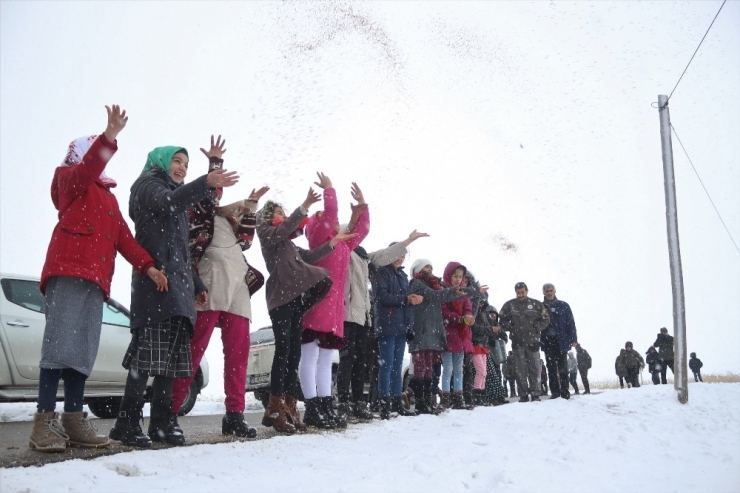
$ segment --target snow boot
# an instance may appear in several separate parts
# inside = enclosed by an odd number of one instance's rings
[[[288,417],[288,421],[295,427],[296,431],[304,431],[308,428],[303,422],[299,411],[297,407],[297,398],[293,396],[286,394],[284,399],[286,412],[286,416]]]
[[[68,444],[72,446],[77,446],[87,448],[104,448],[111,444],[109,438],[104,435],[98,435],[97,428],[88,418],[87,412],[79,411],[80,412],[63,413],[61,421],[65,431],[69,437]]]
[[[352,404],[347,401],[343,401],[338,403],[336,411],[337,416],[342,419],[346,422],[354,418],[354,413],[352,408]]]
[[[59,414],[52,411],[53,412],[36,412],[34,415],[34,423],[32,433],[29,442],[29,448],[42,452],[64,452],[66,448],[66,444],[69,437],[65,432],[64,428],[59,420]]]
[[[541,399],[539,395],[533,395],[531,399],[532,402],[539,401],[541,401]]]
[[[452,406],[452,396],[450,392],[442,392],[440,395],[440,407],[444,410],[450,409]]]
[[[314,398],[305,400],[305,412],[303,418],[305,425],[312,426],[321,429],[332,429],[335,427],[333,424],[325,414],[321,406],[320,398],[316,397]]]
[[[415,411],[410,409],[405,406],[404,401],[402,396],[392,396],[391,399],[392,406],[392,410],[395,410],[399,416],[408,417],[413,417],[417,415]],[[395,406],[392,405],[395,404]]]
[[[164,442],[171,445],[177,446],[184,445],[185,441],[185,437],[176,420],[176,414],[171,412],[171,399],[154,399],[150,404],[150,417],[147,435],[150,437],[153,442]]]
[[[453,393],[452,398],[452,409],[459,410],[473,410],[475,406],[466,404],[464,398],[463,392],[458,391]]]
[[[356,418],[362,420],[370,420],[378,418],[370,411],[368,403],[365,401],[357,401],[353,403],[353,413]]]
[[[392,411],[391,402],[389,397],[379,398],[380,414],[380,418],[384,420],[389,420],[387,419],[398,417],[397,413]]]
[[[242,412],[229,412],[228,410],[222,420],[222,435],[234,435],[238,437],[254,438],[257,436],[257,432],[255,428],[249,426]]]
[[[414,378],[409,383],[409,387],[413,390],[415,397],[415,412],[418,414],[432,414],[432,411],[430,407],[427,393],[428,389],[425,386],[425,380]]]
[[[332,425],[332,428],[347,428],[347,422],[346,417],[342,417],[337,414],[334,408],[334,404],[332,396],[326,396],[324,397],[319,397],[320,407],[323,411],[324,414]]]
[[[270,394],[269,398],[269,402],[262,420],[262,425],[268,427],[272,426],[276,431],[288,433],[294,433],[296,430],[295,426],[289,421],[285,408],[285,400],[284,396]]]
[[[529,402],[529,396],[526,394],[522,394],[524,395],[520,396],[519,401],[521,403]]]
[[[109,438],[113,440],[119,441],[124,445],[145,448],[151,447],[152,441],[148,436],[144,434],[140,424],[143,420],[143,407],[144,403],[143,398],[137,399],[133,399],[124,395],[121,402],[121,406],[116,420],[109,433]]]

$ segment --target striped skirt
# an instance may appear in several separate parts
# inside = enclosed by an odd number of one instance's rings
[[[152,376],[176,377],[185,378],[193,375],[190,340],[191,342],[192,325],[188,317],[177,316],[165,320],[154,326],[146,326],[136,329],[132,329],[132,340],[124,357],[123,364],[124,368],[147,373]]]

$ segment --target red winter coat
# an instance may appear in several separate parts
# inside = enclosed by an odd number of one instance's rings
[[[43,294],[49,277],[58,276],[82,278],[98,284],[104,293],[106,300],[110,295],[110,287],[114,271],[116,255],[119,251],[130,264],[144,275],[149,267],[155,266],[154,260],[135,240],[119,209],[118,203],[108,186],[101,181],[100,176],[106,165],[118,148],[101,134],[93,143],[80,164],[73,166],[61,166],[56,169],[51,188],[51,197],[58,214],[58,222],[53,231],[41,277],[40,289]]]
[[[446,331],[447,351],[455,353],[463,352],[468,354],[473,353],[472,334],[472,328],[459,321],[460,317],[473,314],[472,305],[470,298],[464,298],[459,300],[448,302],[442,304],[442,313]],[[458,267],[466,268],[458,262],[449,262],[444,271],[443,279],[445,287],[451,287],[451,275]]]

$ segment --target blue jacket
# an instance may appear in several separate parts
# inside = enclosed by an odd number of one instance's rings
[[[408,303],[407,298],[410,293],[408,278],[402,267],[397,270],[390,264],[377,269],[377,280],[375,284],[375,292],[374,301],[375,317],[374,321],[376,336],[383,337],[404,335],[413,330],[413,313],[412,306]]]
[[[557,335],[561,353],[565,353],[569,351],[573,342],[577,342],[577,333],[573,315],[570,306],[565,302],[556,298],[552,301],[542,300],[550,317],[550,323],[546,329],[542,331],[541,341],[544,343],[544,339],[550,335]]]

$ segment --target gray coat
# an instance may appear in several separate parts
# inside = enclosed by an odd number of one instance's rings
[[[413,306],[414,318],[414,339],[409,342],[409,351],[414,352],[425,350],[430,350],[442,352],[447,350],[446,334],[441,307],[442,303],[464,298],[457,295],[457,287],[445,288],[441,290],[434,290],[426,283],[419,279],[413,278],[410,284],[410,293],[424,296],[423,302]],[[471,294],[474,288],[462,288]]]
[[[364,326],[369,322],[370,311],[372,307],[368,288],[369,276],[368,262],[353,251],[350,257],[350,264],[347,274],[347,280],[345,284],[345,321],[354,323]],[[369,262],[378,268],[387,265],[406,254],[406,247],[399,242],[389,247],[368,254]]]
[[[266,289],[266,298],[268,311],[288,303],[302,294],[329,275],[329,270],[311,265],[331,253],[333,249],[328,242],[313,250],[307,250],[296,246],[291,238],[301,223],[307,216],[307,212],[300,205],[285,221],[278,226],[274,226],[263,219],[262,215],[258,215],[257,234],[260,240],[262,253],[269,275],[265,285]]]
[[[131,328],[137,328],[156,324],[175,316],[184,316],[189,318],[194,327],[196,315],[194,298],[198,292],[207,291],[191,264],[189,248],[189,225],[188,208],[206,197],[209,192],[205,175],[186,185],[175,183],[166,172],[159,168],[154,168],[141,174],[132,186],[129,204],[129,214],[134,222],[136,240],[153,258],[158,268],[163,269],[168,279],[169,291],[156,291],[156,285],[146,276],[133,270],[132,277],[131,308]]]

